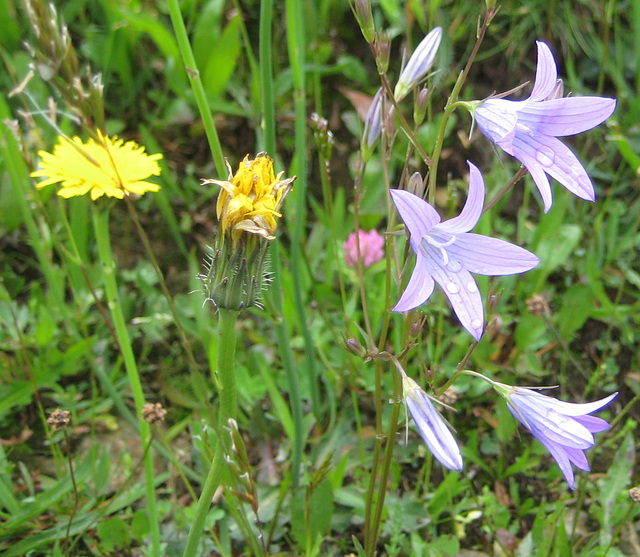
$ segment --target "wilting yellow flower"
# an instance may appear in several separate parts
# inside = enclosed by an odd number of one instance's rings
[[[47,178],[36,185],[38,189],[61,182],[63,187],[57,192],[59,196],[66,198],[83,195],[90,192],[92,201],[104,195],[121,199],[130,194],[143,194],[148,191],[156,192],[160,189],[159,185],[144,180],[152,175],[159,176],[161,169],[157,162],[162,158],[162,154],[146,155],[145,148],[132,141],[125,142],[121,139],[111,138],[98,131],[99,143],[90,138],[85,144],[78,136],[70,140],[61,136],[52,153],[41,151],[37,154],[41,159],[38,170],[31,173],[31,177],[42,177]]]
[[[238,241],[244,231],[273,241],[276,228],[276,221],[281,215],[278,211],[284,198],[290,190],[296,177],[281,179],[283,172],[275,176],[273,168],[273,160],[262,152],[255,159],[249,160],[248,154],[239,165],[238,170],[234,176],[229,165],[229,177],[227,181],[213,180],[203,180],[203,184],[210,183],[218,185],[222,188],[217,201],[217,214],[222,235],[230,232],[234,243]]]
[[[278,210],[296,178],[282,179],[282,172],[275,176],[272,159],[261,152],[251,161],[248,156],[241,162],[234,176],[229,165],[229,177],[227,181],[203,180],[203,183],[212,183],[221,187],[217,202],[217,214],[219,221],[219,229],[213,246],[208,249],[203,272],[197,276],[202,280],[206,297],[215,307],[237,310],[260,305],[260,295],[270,282],[267,258],[268,248],[276,230],[277,218],[282,217]]]

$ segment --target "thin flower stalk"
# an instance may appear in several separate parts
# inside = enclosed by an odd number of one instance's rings
[[[109,231],[109,213],[108,208],[101,208],[92,203],[93,220],[99,256],[103,266],[103,276],[108,304],[111,312],[115,329],[136,408],[142,447],[150,447],[151,435],[149,424],[142,419],[142,411],[145,403],[145,399],[140,376],[120,301],[115,274],[116,267],[112,254]],[[145,482],[147,501],[147,507],[151,527],[152,545],[151,549],[153,557],[160,557],[160,544],[159,521],[156,507],[154,458],[153,451],[149,449],[144,456]]]

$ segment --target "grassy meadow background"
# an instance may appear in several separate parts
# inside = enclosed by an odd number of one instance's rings
[[[89,197],[59,199],[55,186],[38,191],[32,178],[39,149],[51,150],[58,136],[51,119],[70,137],[80,132],[39,66],[22,90],[10,95],[28,74],[33,60],[24,44],[34,40],[23,1],[0,0],[0,439],[0,555],[153,555],[152,530],[159,532],[160,555],[181,556],[209,460],[218,395],[214,381],[217,319],[196,276],[215,232],[217,186],[200,184],[201,178],[227,179],[217,172],[165,1],[75,0],[54,2],[77,52],[81,69],[103,74],[107,133],[143,144],[149,153],[163,153],[160,191],[137,198],[135,208],[176,308],[174,316],[125,202],[113,204],[110,227],[119,296],[147,402],[159,402],[168,411],[163,425],[152,428],[156,518],[151,525],[140,437],[130,383],[108,319],[103,268],[97,255]],[[553,180],[554,206],[546,215],[530,176],[525,177],[481,220],[475,232],[498,235],[535,253],[542,261],[534,271],[516,277],[478,278],[483,295],[492,301],[491,324],[466,366],[505,383],[530,386],[559,385],[551,394],[569,402],[586,402],[619,391],[618,399],[598,414],[612,424],[587,454],[593,471],[577,473],[576,492],[570,491],[559,469],[542,445],[521,428],[485,383],[463,376],[447,394],[457,413],[447,412],[466,461],[463,473],[448,472],[432,458],[403,411],[387,479],[377,555],[446,556],[640,556],[640,504],[627,494],[640,480],[636,464],[640,387],[640,229],[640,0],[501,2],[459,97],[478,100],[534,79],[537,39],[544,40],[553,50],[566,94],[616,97],[616,113],[600,127],[568,140],[594,181],[596,202],[581,202]],[[391,421],[394,386],[393,367],[383,364],[381,416],[376,415],[376,365],[346,350],[346,338],[364,343],[363,284],[368,319],[376,335],[401,292],[381,261],[362,273],[346,265],[341,245],[356,226],[385,232],[390,221],[386,187],[397,187],[406,171],[426,173],[401,132],[385,154],[378,146],[362,177],[362,196],[354,204],[354,182],[364,114],[380,83],[373,55],[347,1],[185,0],[179,4],[223,151],[234,170],[247,153],[252,156],[268,147],[268,121],[275,121],[275,168],[299,177],[283,208],[270,268],[279,276],[259,307],[241,313],[238,325],[238,424],[248,455],[238,466],[253,479],[216,494],[199,547],[200,555],[360,555],[375,438]],[[412,50],[435,25],[443,28],[425,120],[416,133],[430,152],[446,100],[473,47],[484,2],[373,0],[376,28],[386,30],[392,42],[388,76],[398,79],[404,47]],[[518,170],[519,162],[499,152],[475,129],[466,111],[456,111],[447,126],[438,177],[437,204],[442,216],[455,216],[466,199],[467,158],[481,168],[490,200]],[[414,328],[407,370],[420,385],[444,384],[472,344],[439,288],[417,315],[427,318]],[[391,315],[385,349],[396,354],[404,350],[403,315]],[[71,412],[71,425],[54,433],[45,420],[57,407]],[[551,311],[538,315],[526,310],[533,295],[545,296]],[[385,245],[404,257],[402,235]],[[264,59],[272,61],[270,87],[264,87]],[[325,146],[321,118],[332,135],[332,149]],[[402,107],[411,116],[411,97]]]

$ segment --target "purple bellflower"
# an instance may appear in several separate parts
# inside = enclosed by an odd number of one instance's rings
[[[416,264],[409,282],[394,311],[402,312],[417,308],[432,295],[435,281],[442,287],[462,325],[478,341],[482,335],[484,322],[483,302],[476,283],[470,273],[493,276],[516,274],[530,270],[538,264],[539,259],[529,251],[502,240],[467,232],[476,225],[482,213],[485,191],[481,172],[472,164],[468,162],[470,171],[469,190],[467,201],[461,213],[455,218],[442,222],[436,210],[423,199],[403,190],[391,190],[392,199],[410,235],[410,244],[417,257]]]
[[[413,419],[421,436],[436,459],[447,468],[454,471],[461,471],[463,467],[463,462],[459,447],[453,435],[444,420],[435,408],[428,395],[420,388],[418,384],[401,371],[403,386],[403,393],[407,408]]]
[[[590,129],[604,122],[616,108],[616,99],[586,96],[582,97],[554,98],[557,87],[557,68],[551,51],[545,43],[537,41],[538,61],[534,86],[529,98],[520,102],[496,98],[485,101],[475,109],[475,121],[484,135],[522,163],[530,173],[543,199],[545,213],[552,206],[552,193],[547,173],[575,195],[586,200],[595,201],[595,194],[593,185],[586,171],[573,152],[557,138],[574,135]]]
[[[581,404],[564,402],[523,387],[513,387],[492,381],[494,389],[506,399],[508,408],[514,417],[537,439],[541,442],[558,464],[571,490],[575,489],[574,473],[571,464],[584,471],[590,470],[584,451],[595,444],[593,433],[603,432],[610,427],[606,420],[589,415],[605,406],[615,398],[618,393],[614,393],[603,399],[594,402]]]

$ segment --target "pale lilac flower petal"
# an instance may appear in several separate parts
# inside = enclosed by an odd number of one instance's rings
[[[603,419],[592,416],[575,416],[573,419],[585,427],[589,431],[592,433],[596,433],[601,432],[606,430],[610,427],[608,423]]]
[[[499,146],[508,153],[512,155],[511,143],[516,134],[518,121],[518,114],[515,105],[518,101],[509,101],[502,99],[489,99],[475,109],[475,121],[479,128],[486,137]]]
[[[561,98],[538,103],[529,103],[524,110],[519,111],[517,115],[518,122],[533,132],[550,136],[563,137],[574,135],[592,129],[608,118],[615,109],[616,103],[615,99],[586,96]]]
[[[449,300],[455,313],[463,326],[478,342],[481,338],[484,326],[484,315],[482,298],[476,283],[470,273],[463,269],[453,274],[436,263],[428,266],[429,272],[442,289]]]
[[[569,459],[574,465],[582,470],[586,471],[590,471],[590,467],[584,451],[567,447],[565,450],[566,454]]]
[[[464,262],[465,268],[472,273],[490,276],[500,276],[525,272],[536,266],[539,262],[539,258],[525,249],[502,240],[472,233],[467,233],[456,238],[456,242],[449,249],[451,257]]]
[[[552,206],[552,193],[547,174],[555,179],[578,197],[592,202],[595,198],[594,188],[583,166],[574,154],[556,138],[577,134],[601,124],[612,114],[616,106],[615,99],[595,97],[579,97],[555,98],[559,87],[557,81],[557,68],[550,50],[544,43],[538,41],[538,63],[535,82],[530,97],[523,101],[511,101],[503,99],[489,99],[475,109],[475,121],[484,135],[506,152],[520,161],[530,173],[543,198],[545,213]]]
[[[574,417],[587,417],[586,415],[593,413],[607,405],[616,397],[618,393],[614,393],[600,400],[588,403],[573,403],[562,401],[533,390],[516,387],[518,391],[526,391],[526,396],[535,399],[538,406],[556,410],[564,415]],[[591,418],[603,421],[599,418]]]
[[[589,201],[595,200],[595,192],[589,176],[580,162],[570,149],[557,139],[550,136],[537,136],[521,135],[514,139],[513,145],[518,154],[518,158],[529,169],[541,169],[561,183],[576,196]]]
[[[447,468],[454,471],[461,471],[463,467],[462,457],[456,441],[443,419],[434,407],[428,395],[410,378],[403,374],[403,391],[407,408],[412,417],[421,436],[436,459]]]
[[[577,449],[588,449],[594,444],[594,437],[587,429],[572,418],[563,416],[554,410],[540,408],[536,406],[536,401],[523,396],[518,399],[517,406],[514,402],[508,403],[514,406],[513,413],[518,415],[521,422],[538,438],[545,438],[552,442]]]
[[[569,449],[562,448],[555,444],[551,443],[543,438],[538,439],[555,460],[564,476],[571,490],[575,490],[575,478],[571,463],[569,456]],[[571,451],[575,451],[573,448]]]
[[[531,93],[530,100],[535,101],[542,101],[550,95],[556,86],[557,74],[557,67],[550,49],[543,41],[536,41],[538,57],[538,61],[535,80],[533,89]]]
[[[367,113],[363,134],[363,141],[369,149],[372,149],[380,135],[382,127],[382,103],[383,89],[381,86],[372,100]]]
[[[391,197],[410,235],[412,248],[417,251],[421,238],[428,234],[431,229],[441,221],[440,217],[434,208],[421,198],[405,190],[390,190]]]
[[[583,470],[589,470],[588,462],[583,451],[592,447],[596,443],[592,434],[606,430],[609,426],[606,421],[589,415],[612,401],[617,396],[617,392],[599,401],[583,404],[567,403],[526,388],[509,386],[494,382],[494,387],[507,401],[508,407],[513,416],[525,426],[547,449],[558,464],[572,490],[576,487],[571,463]]]
[[[415,267],[408,284],[403,294],[392,311],[401,312],[409,311],[423,304],[430,296],[434,289],[435,283],[432,277],[427,271],[422,255],[418,253],[417,257]]]
[[[416,265],[409,283],[394,311],[408,311],[424,303],[432,293],[435,281],[441,286],[461,323],[477,341],[481,338],[484,325],[484,314],[482,298],[471,272],[489,275],[502,275],[524,272],[536,266],[539,261],[537,257],[526,250],[497,239],[468,233],[481,216],[484,197],[484,183],[479,170],[469,162],[470,181],[468,198],[459,216],[441,223],[437,212],[421,198],[402,190],[391,190],[391,196],[410,235],[410,245],[417,256]]]
[[[440,228],[452,234],[457,234],[471,230],[476,225],[482,214],[485,194],[483,179],[479,169],[467,160],[470,172],[469,179],[469,188],[466,202],[461,212],[458,216],[440,224]]]

